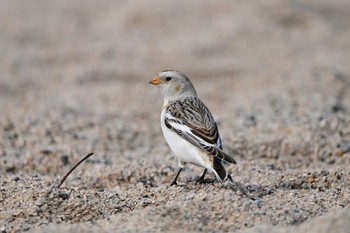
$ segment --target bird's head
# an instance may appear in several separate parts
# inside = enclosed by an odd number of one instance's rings
[[[196,97],[197,95],[196,90],[187,76],[177,71],[167,70],[161,72],[150,81],[149,83],[157,86],[159,89],[163,97],[166,102],[170,101],[189,96],[193,96]]]

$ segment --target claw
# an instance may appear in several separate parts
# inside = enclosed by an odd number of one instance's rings
[[[207,170],[208,169],[205,169],[202,175],[201,174],[201,178],[200,176],[196,181],[196,183],[203,183]]]

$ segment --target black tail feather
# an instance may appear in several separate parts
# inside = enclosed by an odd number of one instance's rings
[[[222,151],[219,151],[222,153],[220,153],[224,161],[229,162],[227,163],[237,164],[237,162],[230,156]]]
[[[220,177],[222,183],[223,182],[227,179],[227,172],[225,168],[222,164],[222,161],[220,159],[216,158],[214,158],[213,163],[213,167],[215,170],[218,176]]]

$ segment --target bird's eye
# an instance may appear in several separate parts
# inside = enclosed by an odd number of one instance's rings
[[[171,77],[167,77],[166,80],[166,81],[170,81],[172,78]]]

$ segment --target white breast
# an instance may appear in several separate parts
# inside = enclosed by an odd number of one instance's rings
[[[165,110],[164,108],[161,114],[161,126],[164,137],[174,154],[179,160],[179,162],[180,166],[184,164],[181,163],[189,163],[193,164],[207,168],[210,162],[209,161],[205,161],[207,156],[201,150],[190,143],[171,130],[167,128],[164,121],[165,115]]]

